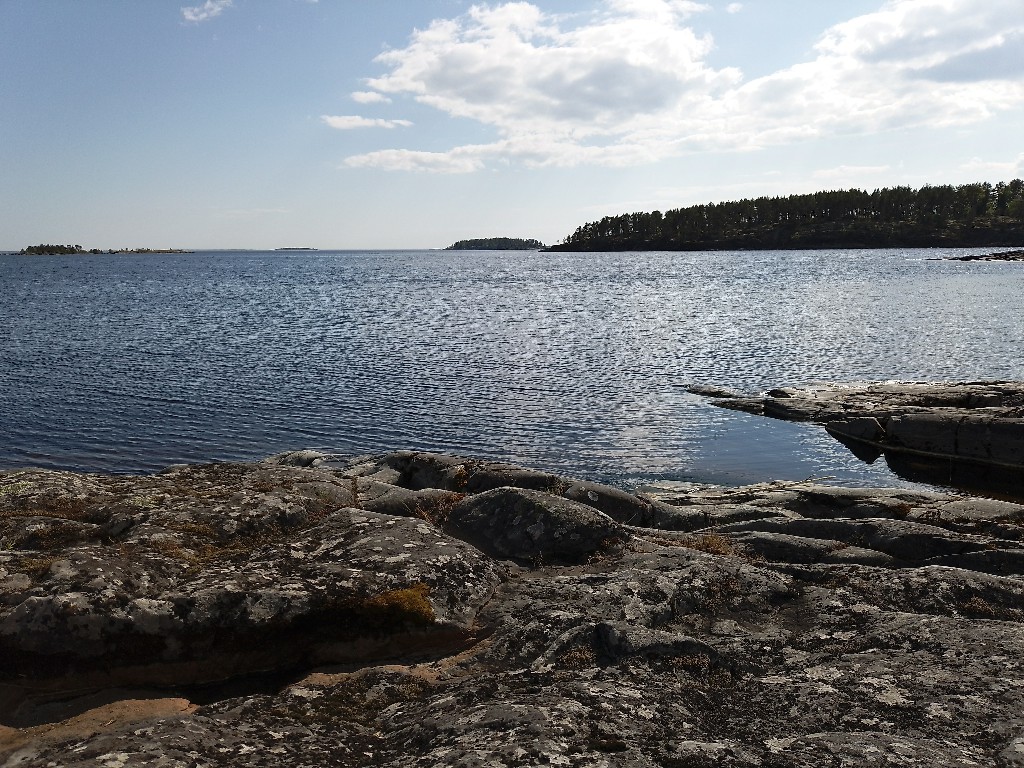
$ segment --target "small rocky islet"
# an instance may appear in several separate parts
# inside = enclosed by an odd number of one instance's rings
[[[35,469],[0,472],[0,766],[772,766],[1023,766],[1024,753],[1024,505],[953,492],[828,487],[810,482],[772,483],[737,488],[667,483],[629,491],[493,461],[409,451],[356,458],[300,450],[258,462],[173,466],[150,476],[113,476]]]
[[[1024,249],[1018,249],[1009,251],[1000,251],[992,253],[978,254],[969,254],[957,257],[949,257],[948,260],[965,261],[1008,261],[1017,262],[1024,261]]]

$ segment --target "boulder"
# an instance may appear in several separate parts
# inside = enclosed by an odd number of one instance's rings
[[[279,469],[268,475],[260,465],[209,465],[131,481],[85,476],[75,488],[82,495],[57,497],[58,489],[68,489],[67,473],[42,472],[20,473],[20,493],[1,496],[7,510],[20,509],[19,517],[0,516],[6,529],[40,530],[36,512],[58,509],[77,519],[113,517],[111,502],[116,486],[132,488],[126,504],[138,507],[119,524],[120,535],[110,539],[94,524],[87,535],[22,538],[22,549],[2,558],[3,610],[0,614],[0,701],[16,712],[26,694],[44,699],[56,691],[161,684],[197,685],[253,673],[407,653],[410,648],[459,647],[472,637],[475,611],[506,576],[502,567],[473,548],[422,521],[334,505],[347,498],[345,483],[332,475],[304,469]]]
[[[519,488],[496,488],[470,497],[453,508],[444,525],[446,531],[472,544],[493,557],[524,562],[582,562],[594,556],[613,552],[627,538],[624,530],[605,514],[591,507],[538,491]]]

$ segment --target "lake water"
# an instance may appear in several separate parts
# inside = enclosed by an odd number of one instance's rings
[[[257,459],[279,451],[310,447],[351,454],[407,447],[490,457],[627,486],[662,479],[732,483],[828,476],[843,484],[902,485],[881,464],[865,466],[816,426],[788,424],[715,408],[682,388],[688,383],[717,384],[751,392],[823,380],[1024,378],[1024,264],[932,260],[964,250],[890,250],[774,252],[561,254],[525,252],[204,252],[192,254],[49,257],[0,256],[0,468],[38,466],[122,472],[152,471],[177,462]]]

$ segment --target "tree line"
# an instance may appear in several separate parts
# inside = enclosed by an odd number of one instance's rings
[[[163,249],[154,249],[142,247],[138,248],[125,248],[117,250],[111,249],[105,250],[97,248],[86,250],[80,245],[40,244],[23,248],[19,253],[23,255],[61,255],[88,254],[104,254],[127,253],[150,254],[185,253],[191,253],[192,251],[171,248]]]
[[[485,238],[461,240],[449,246],[444,250],[528,250],[544,248],[544,244],[540,240],[502,237]]]
[[[83,253],[84,251],[81,245],[68,245],[40,244],[39,245],[31,246],[22,249],[21,254],[32,255],[65,255]]]
[[[580,251],[640,250],[688,250],[841,247],[1024,245],[1024,181],[1016,179],[1009,182],[935,186],[882,188],[869,192],[860,189],[834,190],[782,197],[764,197],[698,205],[666,211],[640,212],[610,216],[582,225],[551,250]]]

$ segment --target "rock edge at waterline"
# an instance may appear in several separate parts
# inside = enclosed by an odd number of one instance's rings
[[[689,392],[715,398],[715,405],[785,420],[819,423],[857,456],[870,464],[883,454],[892,470],[909,479],[1024,500],[1024,383],[1015,381],[980,381],[945,383],[905,382],[881,382],[842,384],[823,384],[772,389],[763,396],[749,397],[717,387],[689,386]]]
[[[0,766],[166,765],[413,766],[470,765],[734,766],[905,765],[1019,766],[1024,760],[1024,506],[958,495],[776,483],[736,489],[668,484],[635,493],[495,462],[410,451],[350,459],[305,450],[250,464],[180,465],[146,477],[107,476],[32,469],[0,473]]]

